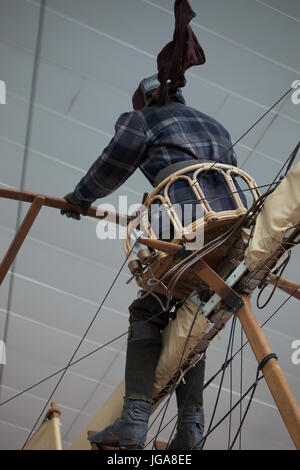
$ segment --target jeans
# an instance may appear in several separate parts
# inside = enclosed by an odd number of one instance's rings
[[[154,377],[162,346],[161,335],[161,331],[167,326],[170,314],[162,311],[161,303],[151,294],[144,298],[137,298],[129,307],[130,315],[129,321],[130,323],[128,339],[126,362],[125,377],[126,388],[125,394],[126,398],[146,401],[153,404],[152,396]],[[205,365],[204,357],[196,366],[189,370],[185,376],[185,383],[181,382],[176,389],[176,396],[178,408],[201,408],[203,405],[203,392]],[[163,295],[155,294],[163,303],[166,299]]]

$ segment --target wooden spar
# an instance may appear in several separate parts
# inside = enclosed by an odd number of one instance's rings
[[[49,411],[47,413],[44,420],[50,420],[54,417],[60,418],[59,417],[61,416],[61,412],[57,407],[55,402],[53,400],[51,403],[51,407]]]
[[[268,279],[267,282],[273,285],[275,285],[282,290],[299,300],[300,300],[300,285],[293,282],[280,277],[279,279],[277,276],[271,274]]]
[[[182,248],[182,245],[178,245],[174,243],[170,242],[165,242],[160,240],[152,239],[148,239],[140,238],[138,242],[148,247],[161,251],[170,255],[174,255],[179,252]]]
[[[278,362],[275,358],[271,358],[265,365],[262,370],[265,379],[287,429],[297,449],[300,450],[300,407],[280,367]],[[256,319],[251,307],[248,297],[242,296],[244,304],[237,313],[239,319],[258,363],[265,357],[271,353],[273,353]]]
[[[40,450],[53,450],[58,451],[62,450],[62,442],[60,428],[60,419],[61,411],[56,407],[56,403],[52,401],[51,405],[51,409],[47,413],[44,419],[39,428],[29,441],[24,448],[25,451]]]
[[[37,195],[34,199],[21,225],[17,231],[13,240],[8,250],[1,263],[0,268],[0,285],[1,285],[16,257],[30,230],[43,205],[46,199],[42,196]]]
[[[84,212],[80,206],[76,206],[69,203],[64,199],[52,197],[47,195],[36,193],[0,187],[0,197],[23,202],[30,203],[31,205],[9,248],[0,265],[0,286],[3,281],[14,261],[32,226],[42,206],[51,207],[60,210]],[[123,226],[127,226],[134,216],[121,215],[117,213],[113,213],[105,211],[103,215],[97,215],[97,207],[91,207],[88,212],[87,216],[101,220],[105,219],[106,220]]]
[[[232,297],[232,301],[237,301],[241,300],[237,293],[225,282],[223,278],[218,275],[204,260],[200,259],[192,268],[201,281],[203,281],[225,300],[227,298]]]
[[[63,198],[58,198],[47,195],[25,191],[21,191],[14,189],[0,187],[0,197],[29,203],[33,202],[35,198],[40,197],[44,197],[44,206],[45,206],[61,210],[71,211],[75,211],[79,213],[83,213],[83,209],[79,206],[76,206],[69,203]],[[123,226],[127,226],[129,222],[135,218],[134,216],[123,215],[121,214],[105,211],[104,215],[97,215],[97,207],[93,206],[89,209],[87,216],[101,220],[106,219],[106,220]]]

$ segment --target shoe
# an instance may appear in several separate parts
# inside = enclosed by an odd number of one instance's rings
[[[143,449],[145,444],[147,433],[148,423],[152,407],[152,405],[146,402],[138,400],[125,399],[123,410],[121,416],[111,425],[101,431],[88,435],[88,440],[101,446],[118,447],[121,449]]]
[[[204,412],[203,408],[191,408],[187,409],[180,409],[178,413],[177,431],[174,438],[169,445],[168,450],[201,450],[203,444],[201,441],[203,437],[204,427]]]

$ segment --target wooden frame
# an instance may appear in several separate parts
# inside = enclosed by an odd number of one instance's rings
[[[0,265],[0,285],[1,285],[14,261],[27,236],[39,213],[43,206],[54,208],[60,210],[71,210],[80,213],[84,210],[79,206],[75,206],[67,202],[65,199],[57,198],[42,194],[22,191],[0,187],[0,197],[17,201],[29,203],[30,207],[22,223],[18,229],[11,244],[4,257]],[[102,216],[97,215],[97,207],[91,207],[88,212],[87,216],[101,220],[105,219],[120,225],[127,226],[132,217],[106,211],[104,215]]]

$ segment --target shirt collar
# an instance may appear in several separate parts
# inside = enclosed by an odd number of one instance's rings
[[[174,102],[180,102],[178,103],[186,104],[182,93],[181,90],[178,90],[176,93],[169,96],[169,101]]]

